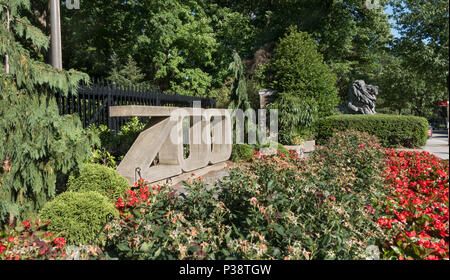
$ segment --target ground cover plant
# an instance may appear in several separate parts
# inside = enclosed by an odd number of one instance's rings
[[[66,242],[64,237],[60,237],[51,232],[46,232],[48,224],[39,220],[35,221],[25,221],[14,230],[8,233],[0,233],[0,260],[27,260],[50,259],[62,259],[66,256],[64,249]]]
[[[104,259],[104,255],[100,248],[96,246],[86,245],[77,247],[67,244],[65,237],[50,230],[49,227],[49,221],[45,222],[41,220],[26,220],[14,228],[6,232],[0,232],[0,260],[68,260],[75,259],[79,260],[98,259]]]

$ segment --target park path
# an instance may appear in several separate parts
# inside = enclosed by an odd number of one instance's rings
[[[448,134],[448,130],[443,130],[441,131],[435,131],[433,132],[433,136],[427,140],[427,142],[425,146],[419,149],[410,149],[402,148],[396,150],[415,151],[426,151],[433,154],[439,158],[442,159],[449,159],[449,155]]]
[[[433,137],[429,139],[428,139],[427,143],[425,147],[423,147],[424,150],[436,155],[438,157],[442,159],[449,159],[449,155],[448,134],[448,130],[444,131],[439,131],[433,132]]]

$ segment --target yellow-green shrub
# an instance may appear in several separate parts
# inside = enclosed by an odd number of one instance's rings
[[[69,191],[82,192],[91,191],[95,191],[105,196],[114,202],[130,187],[127,180],[113,169],[103,165],[97,164],[86,164],[78,176],[71,175],[68,181]]]
[[[68,244],[89,244],[94,241],[95,237],[105,224],[109,213],[114,217],[118,217],[119,213],[112,203],[104,196],[94,191],[82,192],[82,193],[67,191],[57,196],[53,201],[46,203],[44,207],[39,214],[41,220],[51,222],[48,226],[48,230],[64,236]]]

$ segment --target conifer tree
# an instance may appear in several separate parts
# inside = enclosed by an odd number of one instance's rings
[[[229,70],[233,71],[234,78],[234,82],[232,86],[230,100],[229,109],[239,109],[246,110],[252,108],[248,100],[246,77],[245,79],[243,64],[239,55],[235,50],[233,53],[233,62],[229,66]]]
[[[91,153],[91,143],[96,141],[96,137],[85,132],[78,117],[71,115],[60,116],[55,99],[55,93],[66,97],[69,92],[75,94],[81,80],[88,82],[89,77],[85,74],[73,70],[61,71],[33,58],[38,57],[49,48],[49,39],[37,27],[33,26],[25,15],[30,13],[30,0],[0,0],[0,57],[3,62],[0,68],[0,164],[0,225],[13,222],[37,211],[49,200],[55,196],[57,176],[78,168]]]
[[[234,127],[233,131],[235,139],[245,140],[245,133],[251,130],[256,132],[256,126],[247,119],[245,121],[244,132],[238,127],[236,117],[237,117],[236,110],[241,110],[244,112],[249,109],[252,109],[248,98],[246,78],[244,74],[244,69],[242,61],[238,53],[235,50],[233,53],[233,62],[229,66],[229,70],[233,72],[234,77],[234,81],[231,90],[230,102],[228,107],[231,111],[232,117],[234,120]]]
[[[158,88],[149,82],[145,80],[145,75],[135,61],[132,56],[128,56],[128,59],[126,64],[122,66],[119,58],[116,53],[113,53],[110,58],[111,69],[108,75],[107,79],[112,82],[116,86],[131,86],[129,85],[138,86],[143,86],[150,89],[154,90],[158,90]]]

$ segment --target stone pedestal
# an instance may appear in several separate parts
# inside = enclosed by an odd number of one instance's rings
[[[300,157],[304,157],[306,153],[307,154],[313,152],[315,149],[315,140],[311,140],[313,141],[307,141],[301,145],[284,145],[284,146],[286,149],[295,151]]]

